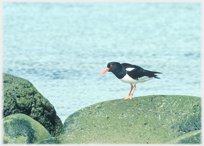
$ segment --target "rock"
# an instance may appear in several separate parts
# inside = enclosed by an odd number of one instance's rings
[[[60,119],[56,114],[55,108],[53,106],[48,100],[41,95],[33,85],[29,81],[22,78],[16,77],[12,75],[4,73],[3,76],[3,91],[4,97],[3,112],[3,116],[6,117],[10,115],[18,113],[22,113],[27,115],[31,117],[35,120],[37,121],[45,127],[49,132],[52,136],[58,136],[60,132],[63,125]]]
[[[201,98],[197,97],[189,96],[165,95],[154,95],[150,96],[138,97],[125,101],[122,99],[106,101],[89,106],[77,111],[68,117],[65,122],[60,135],[58,136],[60,143],[65,144],[129,144],[161,144],[168,143],[174,139],[176,139],[181,136],[197,130],[201,130]],[[201,139],[199,134],[197,136],[198,141],[194,143],[197,143]]]
[[[195,130],[197,131],[193,131],[180,136],[178,138],[174,139],[170,142],[168,143],[171,144],[201,144],[201,130]]]
[[[6,117],[3,119],[4,131],[4,135],[3,139],[4,143],[11,144],[29,144],[36,143],[45,139],[50,138],[51,138],[51,135],[49,133],[41,124],[30,117],[24,114],[15,114]]]
[[[36,144],[60,144],[59,139],[56,137],[51,137],[53,138],[49,138],[41,141]]]

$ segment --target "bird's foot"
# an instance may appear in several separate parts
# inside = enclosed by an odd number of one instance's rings
[[[127,100],[125,99],[130,99],[131,100],[132,99],[132,95],[128,95],[127,97],[123,97],[122,99]]]

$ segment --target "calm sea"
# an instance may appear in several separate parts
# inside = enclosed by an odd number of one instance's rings
[[[159,75],[161,79],[154,79],[137,85],[134,97],[157,94],[176,95],[189,95],[201,97],[201,3],[87,3],[19,3],[21,2],[11,3],[3,3],[3,72],[27,79],[53,104],[59,117],[64,122],[67,117],[74,112],[82,108],[99,102],[116,99],[120,99],[128,95],[131,86],[118,80],[112,73],[107,73],[99,77],[96,75],[106,68],[107,63],[113,61],[130,63],[138,65],[148,70],[161,72],[164,74]]]

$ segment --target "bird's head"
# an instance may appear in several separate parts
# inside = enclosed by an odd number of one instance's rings
[[[121,67],[121,64],[117,62],[111,62],[107,64],[107,68],[98,74],[98,76],[99,76],[109,71],[110,72],[114,72],[119,68]]]

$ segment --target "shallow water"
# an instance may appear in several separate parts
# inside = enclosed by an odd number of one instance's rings
[[[140,66],[147,70],[163,72],[158,76],[162,79],[154,79],[144,83],[137,84],[137,88],[134,95],[135,97],[155,94],[182,95],[191,95],[201,97],[201,9],[201,5],[198,3],[4,3],[3,8],[3,71],[29,80],[54,106],[59,117],[64,121],[69,115],[78,110],[89,105],[107,100],[120,99],[128,94],[131,86],[120,81],[111,73],[107,73],[99,77],[96,75],[106,68],[107,63],[113,61],[132,63]]]

